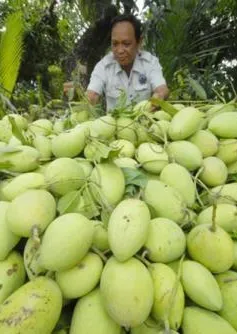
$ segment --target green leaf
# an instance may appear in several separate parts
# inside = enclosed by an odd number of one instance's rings
[[[22,15],[23,14],[19,11],[9,14],[6,20],[5,25],[6,31],[1,35],[0,46],[0,83],[3,87],[3,89],[7,91],[9,96],[10,96],[14,88],[17,79],[22,57],[23,53],[23,40],[24,28]]]
[[[118,157],[119,153],[121,150],[121,148],[113,147],[108,146],[96,139],[93,139],[89,145],[91,145],[94,152],[93,159],[93,161],[95,161],[99,163],[103,161],[104,160],[112,160],[117,157]]]
[[[125,182],[126,186],[130,185],[137,186],[143,189],[146,185],[148,181],[148,177],[139,170],[137,169],[131,168],[125,167],[127,168],[122,168],[125,178]]]
[[[150,100],[153,105],[155,106],[159,106],[165,111],[172,116],[173,116],[179,111],[169,103],[166,101],[160,99],[156,97],[152,97]]]
[[[83,195],[84,205],[83,210],[85,211],[85,215],[90,219],[94,217],[95,217],[99,216],[100,212],[89,189],[90,188],[86,187],[83,192],[82,197]]]
[[[78,204],[80,196],[80,192],[78,191],[73,191],[69,193],[67,193],[63,198],[62,197],[58,203],[57,209],[60,215],[62,215],[69,212],[76,212],[73,210],[75,210]]]
[[[196,94],[198,98],[205,100],[207,99],[207,95],[203,87],[200,85],[198,81],[194,80],[191,76],[188,76],[187,79],[190,85]]]

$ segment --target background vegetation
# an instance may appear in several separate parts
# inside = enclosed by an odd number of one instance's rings
[[[109,22],[118,12],[137,13],[136,1],[130,0],[66,0],[0,0],[0,92],[2,109],[6,107],[11,108],[15,107],[24,109],[33,104],[44,106],[52,99],[63,99],[63,81],[68,80],[74,80],[76,85],[81,85],[85,89],[91,72],[97,61],[103,57],[109,48]],[[228,102],[236,96],[235,89],[237,85],[237,0],[145,0],[142,19],[145,23],[144,38],[144,48],[159,56],[167,81],[172,93],[170,99],[175,100],[191,100],[207,99],[211,100],[220,99]]]

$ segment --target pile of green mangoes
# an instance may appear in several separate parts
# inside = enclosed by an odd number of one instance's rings
[[[9,114],[0,119],[0,333],[7,334],[178,334],[237,334],[237,113],[236,103],[188,105],[158,101],[160,108],[154,112],[150,101],[143,101],[129,108],[118,108],[110,114],[96,118],[81,108],[77,110],[76,105],[66,111],[67,117],[52,119],[43,118],[30,122],[20,114]]]

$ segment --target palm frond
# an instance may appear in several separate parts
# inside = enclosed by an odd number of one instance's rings
[[[3,88],[9,94],[6,94],[10,96],[14,88],[17,79],[22,57],[23,53],[23,39],[24,29],[22,15],[20,11],[13,13],[9,14],[6,20],[5,25],[6,31],[1,35],[0,46],[0,84]]]

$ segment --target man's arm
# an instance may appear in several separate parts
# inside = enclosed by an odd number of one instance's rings
[[[166,84],[164,84],[159,86],[154,89],[152,97],[157,98],[164,100],[168,98],[169,94],[169,90]]]

